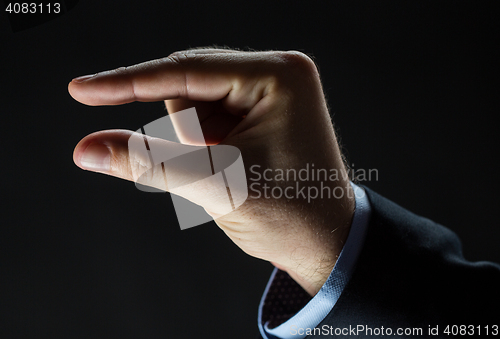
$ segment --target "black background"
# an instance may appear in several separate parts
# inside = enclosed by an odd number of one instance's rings
[[[450,227],[462,238],[466,259],[500,261],[498,216],[497,121],[499,110],[499,16],[493,2],[391,1],[340,2],[290,1],[249,2],[137,1],[116,1],[84,0],[67,13],[42,25],[14,33],[3,9],[0,15],[1,134],[2,212],[0,231],[0,338],[254,338],[258,303],[272,268],[270,264],[246,256],[212,223],[181,232],[168,196],[140,192],[129,182],[80,170],[72,162],[73,148],[83,136],[101,129],[121,128],[133,130],[165,114],[163,103],[137,103],[116,107],[87,107],[73,100],[67,92],[67,83],[74,77],[163,57],[179,49],[216,44],[240,48],[298,50],[315,55],[336,126],[351,164],[356,168],[378,168],[379,180],[365,184],[410,210]]]

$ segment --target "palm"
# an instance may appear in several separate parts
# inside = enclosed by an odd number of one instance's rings
[[[212,102],[204,101],[195,101],[184,99],[175,99],[171,100],[164,100],[169,113],[177,112],[188,108],[195,107],[197,112],[200,123],[205,139],[206,145],[212,145],[219,144],[244,118],[240,115],[236,115],[229,112],[224,106],[223,100],[225,99]]]

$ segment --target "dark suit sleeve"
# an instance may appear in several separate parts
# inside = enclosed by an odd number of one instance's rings
[[[439,326],[439,337],[450,337],[442,333],[447,325],[500,325],[500,266],[486,262],[471,263],[462,257],[460,240],[452,231],[427,219],[418,216],[404,209],[370,190],[365,188],[372,207],[372,213],[364,245],[353,275],[333,309],[317,327],[347,328],[362,325],[373,328],[390,327],[394,332],[398,328],[422,328],[424,337],[429,337],[427,332],[430,327]],[[306,338],[325,338],[326,335],[311,335]],[[358,337],[372,337],[362,332]],[[326,337],[336,338],[335,334]],[[344,338],[351,336],[339,335]]]

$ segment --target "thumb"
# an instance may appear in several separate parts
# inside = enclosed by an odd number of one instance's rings
[[[205,208],[208,213],[215,216],[220,216],[230,213],[243,203],[248,196],[245,172],[240,152],[236,147],[227,145],[205,146],[194,146],[182,144],[148,136],[135,132],[123,130],[108,130],[94,133],[87,136],[80,141],[74,151],[74,163],[83,169],[110,175],[175,194]]]

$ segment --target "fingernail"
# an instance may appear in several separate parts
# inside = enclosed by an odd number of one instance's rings
[[[90,79],[96,76],[99,73],[94,73],[96,74],[82,76],[75,78],[72,80],[73,82],[80,83]]]
[[[100,144],[90,144],[85,150],[80,159],[80,162],[83,167],[89,170],[100,171],[110,171],[110,163],[111,155],[108,148],[104,145]]]

